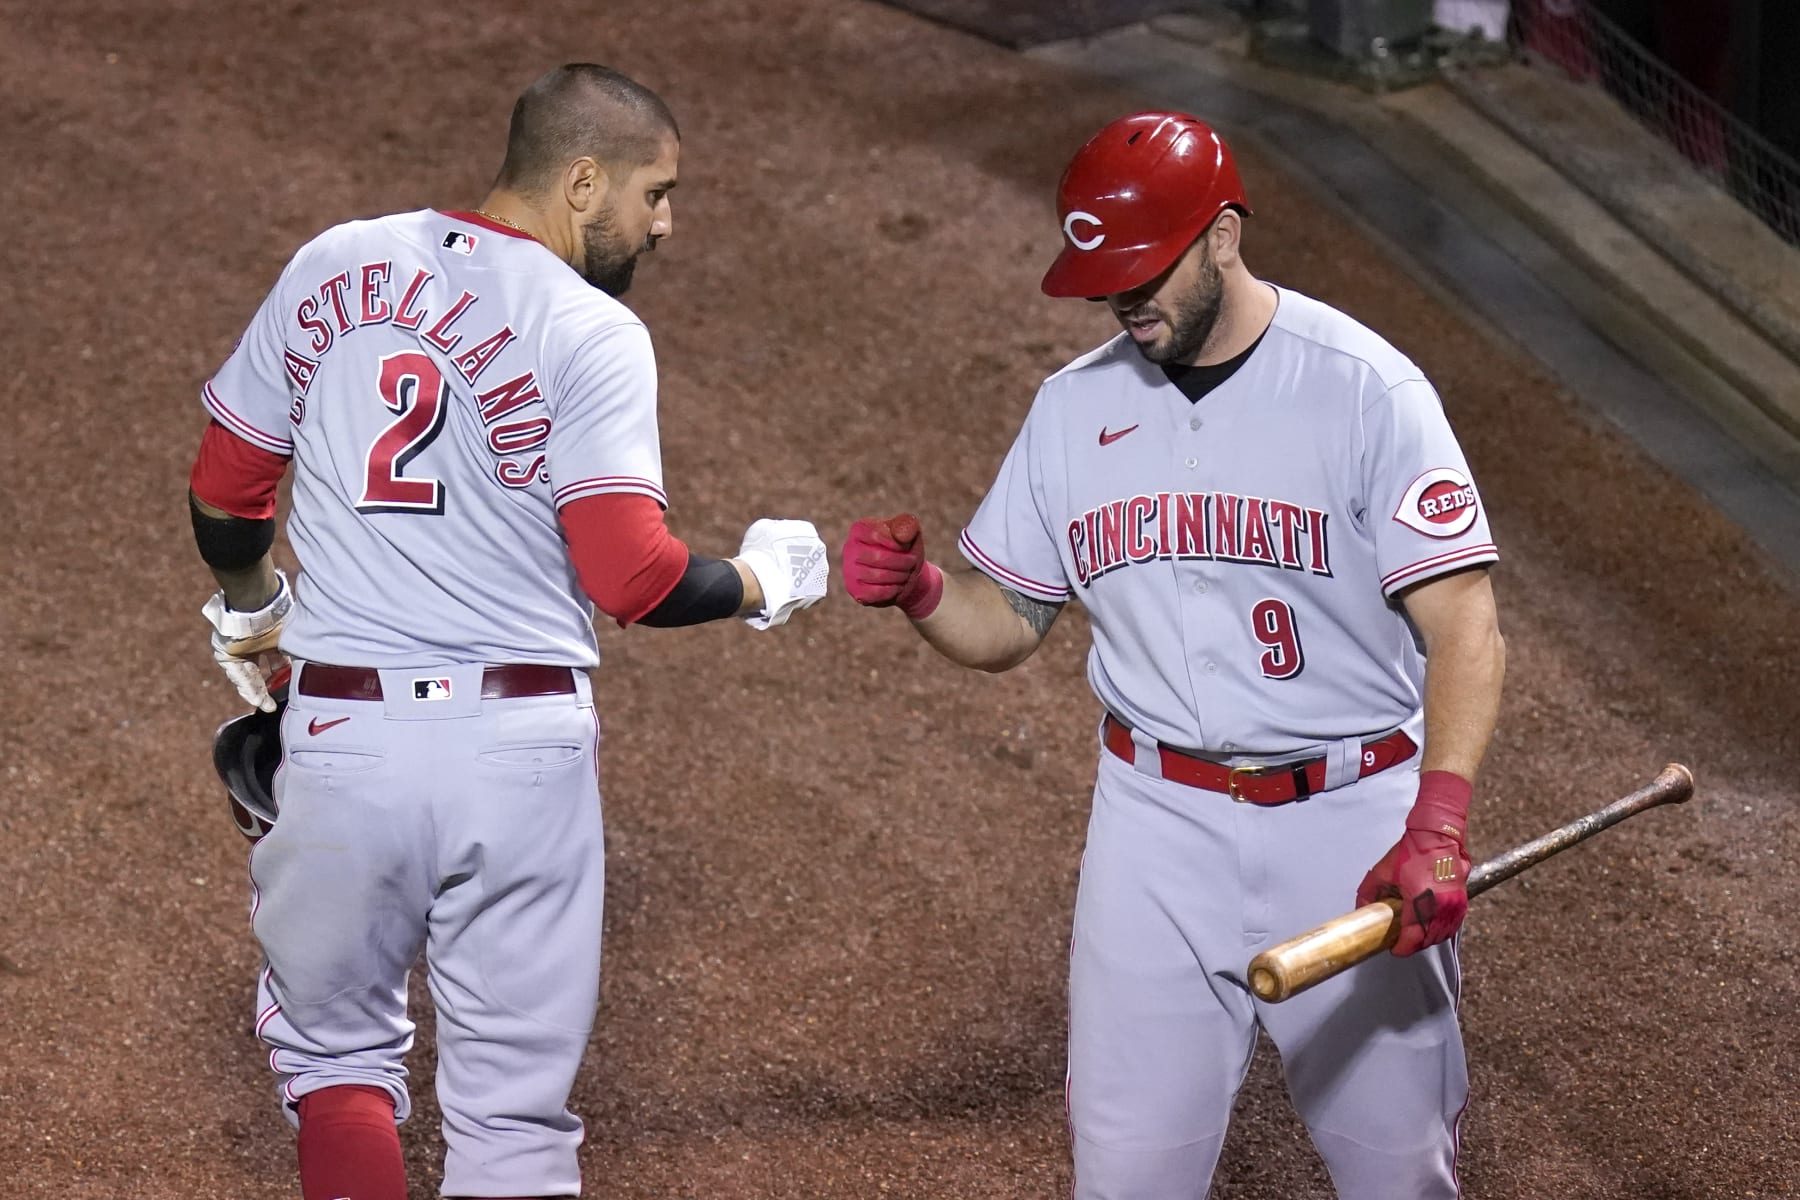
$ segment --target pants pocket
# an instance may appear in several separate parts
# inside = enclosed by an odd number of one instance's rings
[[[477,760],[485,765],[523,770],[538,770],[566,766],[579,761],[584,753],[580,745],[564,741],[553,741],[490,747],[478,753]]]
[[[385,760],[385,755],[377,751],[338,749],[293,749],[288,752],[286,763],[291,768],[341,775],[354,774],[377,769]]]

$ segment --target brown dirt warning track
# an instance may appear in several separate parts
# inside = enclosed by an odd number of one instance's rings
[[[834,539],[856,514],[917,508],[940,560],[989,480],[1040,377],[1110,333],[1103,311],[1040,298],[1036,278],[1057,242],[1049,196],[1066,155],[1132,100],[874,4],[849,0],[695,0],[654,5],[61,0],[0,0],[0,197],[7,220],[0,291],[0,537],[6,564],[0,625],[0,1176],[12,1196],[83,1198],[293,1197],[292,1146],[254,1040],[244,852],[206,763],[210,730],[237,707],[207,656],[199,607],[209,587],[188,535],[182,488],[203,418],[195,397],[294,247],[323,227],[358,215],[478,201],[498,159],[511,97],[545,66],[581,58],[617,64],[669,98],[686,135],[674,239],[642,269],[633,299],[658,341],[671,524],[702,551],[727,552],[756,515],[809,515]],[[1061,1098],[1067,929],[1095,750],[1078,612],[1027,667],[995,680],[940,664],[893,614],[859,612],[840,595],[786,630],[605,631],[601,684],[610,853],[604,1006],[575,1104],[588,1121],[587,1191],[602,1197],[1059,1197],[1068,1187]],[[1800,910],[1800,608],[1743,536],[1498,340],[1473,328],[1264,158],[1245,152],[1252,263],[1262,274],[1348,308],[1418,359],[1444,392],[1492,511],[1510,666],[1505,713],[1476,804],[1477,850],[1492,852],[1600,805],[1678,758],[1697,769],[1699,800],[1639,819],[1478,901],[1465,937],[1465,1020],[1475,1085],[1462,1156],[1472,1198],[1800,1196],[1794,913]],[[1215,1194],[1233,1200],[1327,1196],[1325,1179],[1264,1055],[1245,1092]],[[418,1197],[436,1194],[429,1022],[414,1061],[420,1113],[405,1131]]]

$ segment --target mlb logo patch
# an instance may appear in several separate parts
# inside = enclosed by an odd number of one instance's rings
[[[447,678],[425,678],[412,680],[414,700],[419,701],[437,701],[450,699],[452,693],[451,680]]]
[[[457,252],[467,256],[472,254],[478,242],[478,238],[474,235],[458,230],[454,230],[446,234],[441,244],[443,248]]]

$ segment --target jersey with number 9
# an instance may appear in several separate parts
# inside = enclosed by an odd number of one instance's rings
[[[961,539],[964,555],[1003,585],[1046,602],[1079,598],[1093,619],[1089,682],[1105,706],[1132,727],[1170,745],[1217,753],[1279,754],[1400,727],[1422,710],[1423,661],[1398,599],[1410,585],[1497,559],[1482,506],[1438,396],[1417,366],[1372,331],[1323,303],[1282,288],[1273,324],[1239,369],[1194,403],[1122,335],[1046,380],[998,477]]]

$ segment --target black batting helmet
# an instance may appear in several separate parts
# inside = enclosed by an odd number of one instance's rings
[[[256,710],[223,723],[216,731],[213,742],[213,764],[227,790],[232,819],[238,830],[253,843],[259,840],[271,830],[278,816],[272,781],[282,758],[280,727],[288,696],[285,677],[270,692],[277,703],[274,712]]]

